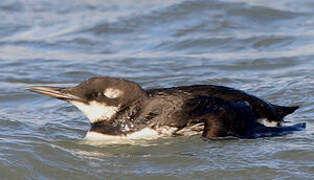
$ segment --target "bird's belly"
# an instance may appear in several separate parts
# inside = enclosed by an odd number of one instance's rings
[[[204,123],[199,123],[194,125],[185,127],[185,128],[178,130],[178,128],[166,126],[157,128],[158,129],[153,129],[148,127],[132,133],[125,135],[109,135],[91,131],[87,132],[86,136],[85,137],[86,140],[109,141],[121,141],[126,140],[147,139],[147,140],[156,139],[162,137],[170,137],[175,135],[184,136],[189,136],[198,134],[202,133],[204,125]]]
[[[157,131],[150,128],[144,128],[142,130],[125,135],[109,135],[91,131],[87,132],[85,139],[89,140],[93,140],[110,141],[121,141],[131,139],[129,140],[142,139],[156,139],[160,137],[159,133]]]

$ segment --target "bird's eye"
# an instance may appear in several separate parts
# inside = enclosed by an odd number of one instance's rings
[[[91,93],[89,96],[90,99],[95,99],[101,96],[101,93],[97,92],[93,92],[95,93]]]

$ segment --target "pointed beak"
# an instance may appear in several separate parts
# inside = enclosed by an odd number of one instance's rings
[[[78,101],[84,102],[85,101],[81,98],[77,96],[72,94],[70,90],[69,89],[71,88],[60,88],[56,87],[38,86],[34,86],[36,87],[31,87],[27,88],[27,90],[41,94],[55,98],[62,100],[69,101],[73,100]]]

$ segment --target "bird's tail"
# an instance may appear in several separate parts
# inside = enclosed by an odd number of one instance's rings
[[[283,118],[287,115],[293,113],[297,108],[298,110],[299,106],[293,106],[289,107],[283,106],[274,105],[272,106],[276,109],[275,110],[281,118]]]

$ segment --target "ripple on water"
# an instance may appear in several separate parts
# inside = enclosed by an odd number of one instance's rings
[[[311,179],[314,175],[313,139],[314,135],[313,111],[314,43],[313,2],[309,0],[297,1],[258,1],[236,0],[208,1],[161,1],[105,1],[101,0],[61,1],[40,0],[35,2],[22,0],[16,1],[1,0],[0,8],[0,38],[0,173],[4,179],[174,179]],[[286,118],[288,123],[307,122],[306,130],[280,137],[270,137],[246,140],[235,139],[203,141],[199,136],[170,138],[147,141],[133,141],[128,144],[110,144],[110,142],[90,142],[83,139],[90,126],[88,120],[76,109],[69,104],[51,99],[26,91],[25,87],[42,85],[63,87],[75,85],[93,76],[110,76],[126,78],[137,82],[145,88],[178,86],[196,84],[210,84],[223,85],[241,89],[280,105],[299,105],[300,109]]]

